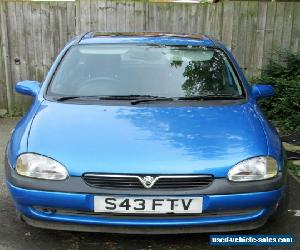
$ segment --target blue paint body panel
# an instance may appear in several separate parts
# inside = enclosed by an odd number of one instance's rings
[[[48,156],[62,163],[68,170],[70,176],[80,176],[86,172],[93,172],[127,174],[210,174],[217,178],[226,178],[229,169],[240,161],[257,156],[271,156],[278,160],[280,171],[284,171],[283,149],[278,134],[262,114],[256,102],[257,92],[253,92],[236,60],[223,44],[207,38],[200,39],[177,37],[121,37],[101,37],[91,38],[87,37],[70,41],[58,56],[47,75],[40,89],[35,89],[36,94],[32,106],[13,131],[7,150],[7,157],[10,166],[15,167],[17,157],[23,153],[32,152]],[[244,103],[225,105],[184,106],[180,107],[143,105],[138,106],[104,105],[72,103],[58,103],[44,99],[44,93],[55,71],[68,49],[76,44],[98,44],[119,43],[202,46],[215,47],[224,51],[231,60],[246,91],[247,99]],[[80,210],[93,210],[93,194],[52,192],[24,189],[6,182],[18,209],[26,216],[40,220],[100,225],[149,226],[177,226],[227,224],[253,221],[267,217],[273,212],[284,193],[284,188],[266,192],[222,195],[204,195],[204,212],[259,208],[257,211],[242,215],[224,216],[209,218],[161,219],[127,219],[51,214],[35,210],[32,206],[41,206]]]
[[[170,107],[114,106],[65,104],[43,101],[32,124],[28,145],[28,152],[40,152],[54,159],[58,159],[63,165],[68,167],[69,174],[73,176],[80,176],[86,172],[119,173],[168,174],[212,174],[216,177],[226,177],[229,169],[238,162],[251,157],[268,154],[268,150],[265,135],[259,119],[250,104],[221,106],[195,107]]]

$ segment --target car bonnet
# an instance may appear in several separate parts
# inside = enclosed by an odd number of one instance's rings
[[[44,101],[40,107],[32,123],[28,141],[28,151],[48,156],[60,162],[67,167],[70,175],[79,176],[87,172],[112,173],[157,174],[212,174],[216,177],[225,177],[230,167],[243,160],[255,156],[268,154],[266,138],[260,122],[250,103],[234,105],[183,107],[160,107],[148,105],[134,106],[122,106],[86,105],[70,103],[61,103]]]

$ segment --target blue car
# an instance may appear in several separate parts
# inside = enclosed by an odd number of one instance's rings
[[[58,56],[42,84],[35,81],[23,81],[16,84],[16,91],[21,94],[33,96],[33,102],[28,112],[14,129],[6,151],[6,184],[15,203],[20,218],[32,226],[51,229],[123,233],[191,233],[248,230],[263,226],[270,217],[278,217],[286,201],[286,166],[283,146],[277,133],[258,108],[257,100],[271,96],[275,93],[271,85],[250,86],[233,56],[224,45],[205,36],[159,33],[109,33],[89,32],[70,41]]]

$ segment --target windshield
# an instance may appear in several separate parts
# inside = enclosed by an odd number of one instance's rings
[[[187,97],[213,95],[242,96],[242,88],[227,58],[223,52],[214,48],[183,46],[160,46],[138,45],[80,45],[74,46],[68,51],[56,72],[47,90],[47,94],[51,96],[126,96],[130,95],[141,96],[177,97]]]

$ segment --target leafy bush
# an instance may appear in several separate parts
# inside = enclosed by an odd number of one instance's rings
[[[263,67],[261,77],[252,80],[256,83],[270,84],[274,86],[276,90],[276,95],[272,98],[260,101],[260,106],[267,116],[273,123],[283,133],[294,131],[300,132],[300,53],[293,53],[286,51],[278,51],[271,54],[268,64]]]

